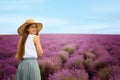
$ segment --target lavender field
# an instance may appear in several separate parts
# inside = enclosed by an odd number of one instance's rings
[[[39,65],[41,72],[42,80],[120,80],[120,35],[99,35],[91,34],[93,35],[87,34],[41,34],[40,39],[41,37],[41,43],[43,50],[44,53],[42,57],[38,59]],[[18,61],[15,59],[16,49],[17,49],[18,37],[17,35],[0,35],[0,80],[15,80],[15,78],[16,70],[20,61]]]

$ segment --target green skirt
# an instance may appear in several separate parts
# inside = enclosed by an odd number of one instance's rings
[[[41,80],[41,78],[39,66],[36,58],[26,58],[22,60],[18,67],[16,75],[16,80]]]

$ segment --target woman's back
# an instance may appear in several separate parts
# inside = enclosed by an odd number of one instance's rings
[[[25,52],[23,58],[37,58],[37,53],[33,39],[35,38],[33,37],[37,35],[32,34],[29,34],[26,40],[25,45]]]

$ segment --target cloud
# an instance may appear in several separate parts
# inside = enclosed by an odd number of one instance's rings
[[[66,18],[61,18],[49,17],[40,17],[39,20],[46,24],[46,25],[53,26],[63,25],[69,23],[69,20],[65,19]],[[38,17],[37,16],[37,18],[38,18]]]
[[[6,16],[6,19],[4,16],[0,16],[3,19],[0,19],[1,26],[0,27],[1,28],[0,31],[2,33],[11,33],[13,34],[18,33],[16,31],[18,27],[19,26],[23,24],[26,19],[31,18],[35,19],[38,23],[39,22],[43,23],[44,27],[42,31],[40,32],[45,33],[72,33],[87,34],[119,34],[120,30],[119,26],[120,26],[118,23],[120,22],[120,20],[117,21],[116,24],[110,23],[112,24],[108,23],[90,23],[75,25],[77,24],[70,24],[72,21],[69,20],[64,18],[50,17],[34,16],[8,16],[10,17]],[[3,31],[5,30],[7,29],[7,31]]]
[[[70,32],[79,33],[94,33],[95,31],[100,32],[100,30],[108,28],[109,26],[105,24],[81,24],[83,25],[72,26],[68,29],[70,29]]]
[[[91,10],[92,11],[99,13],[108,13],[106,14],[113,13],[120,13],[120,9],[119,11],[120,5],[115,3],[116,4],[111,4],[113,3],[109,4],[105,4],[103,5],[101,4],[102,5],[97,5],[92,7]]]
[[[67,25],[69,22],[69,20],[62,18],[52,17],[48,17],[34,16],[5,16],[7,17],[3,16],[0,16],[1,17],[0,22],[1,23],[0,27],[0,29],[1,27],[0,32],[3,32],[5,30],[6,27],[9,31],[10,26],[12,26],[13,33],[16,33],[16,28],[17,30],[18,26],[22,25],[25,21],[27,19],[31,18],[35,19],[35,21],[43,23],[44,27],[43,31],[44,29],[46,31],[47,29],[47,33],[48,32],[53,29],[58,28],[60,26]],[[44,30],[43,32],[45,33]],[[2,29],[3,31],[1,31]],[[6,34],[6,31],[5,32]]]
[[[64,26],[66,27],[63,26],[57,29],[55,33],[58,32],[59,33],[63,32],[64,33],[71,33],[84,34],[119,34],[120,30],[119,26],[118,28],[117,26],[116,28],[110,25],[106,24],[84,24],[82,25],[74,25]]]
[[[5,11],[18,10],[25,10],[30,9],[34,6],[40,4],[38,5],[42,4],[48,0],[14,0],[6,1],[8,0],[4,1],[6,0],[2,1],[1,0],[0,7],[0,11]]]
[[[13,0],[7,1],[9,0],[5,0],[0,2],[2,3],[0,4],[22,4],[29,3],[27,4],[32,3],[42,3],[48,1],[46,0]]]
[[[29,8],[30,7],[26,5],[18,6],[13,5],[9,6],[10,5],[6,6],[0,6],[0,11],[4,11],[2,12],[7,11],[20,10],[24,10]],[[12,13],[13,13],[13,12],[12,11]]]
[[[89,3],[83,2],[85,1],[80,1],[81,3],[81,5],[73,5],[72,7],[68,6],[72,4],[71,0],[69,4],[61,6],[58,6],[58,2],[54,1],[47,2],[48,0],[8,0],[2,0],[0,4],[0,26],[0,33],[3,32],[3,33],[7,31],[3,31],[6,27],[8,29],[7,33],[17,33],[15,32],[18,27],[19,26],[24,23],[25,20],[29,18],[33,18],[39,22],[39,21],[43,23],[44,27],[42,31],[44,33],[114,33],[112,34],[120,32],[120,29],[118,28],[120,25],[120,19],[119,14],[120,12],[119,7],[120,9],[119,2],[112,1],[90,1]],[[59,2],[60,4],[64,1],[63,0]],[[67,1],[64,2],[65,4]],[[77,1],[72,1],[75,2]],[[64,6],[64,10],[63,8]],[[72,10],[72,14],[71,12]],[[4,25],[5,27],[3,27]]]
[[[7,17],[3,16],[0,16],[1,17],[0,22],[1,23],[21,23],[25,21],[27,19],[32,18],[36,20],[38,23],[40,21],[41,22],[48,26],[54,26],[63,25],[69,23],[69,20],[64,18],[53,17],[49,17],[35,16],[5,16]]]

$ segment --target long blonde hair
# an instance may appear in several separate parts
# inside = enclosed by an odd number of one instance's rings
[[[23,57],[25,49],[25,43],[29,33],[27,30],[32,24],[28,24],[30,25],[26,26],[26,28],[25,28],[23,33],[21,37],[20,35],[20,40],[18,44],[17,52],[15,57],[17,58],[15,59],[22,60],[23,58]],[[37,26],[35,23],[34,24]],[[38,32],[37,33],[38,35]]]

